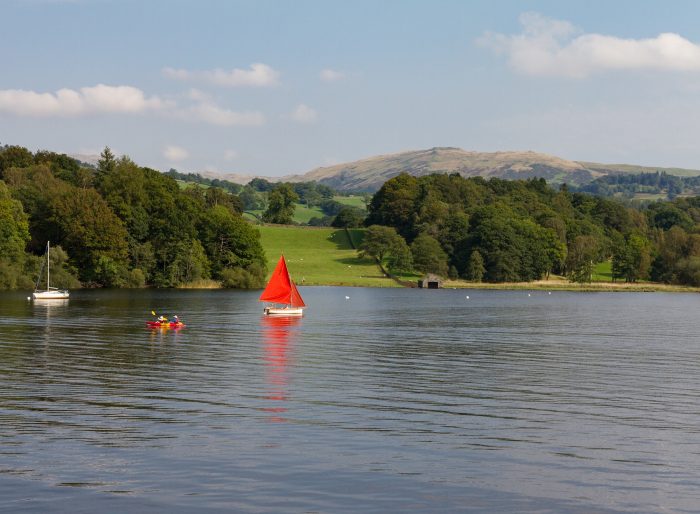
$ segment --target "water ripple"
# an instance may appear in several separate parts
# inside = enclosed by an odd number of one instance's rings
[[[80,291],[65,305],[31,304],[21,294],[0,296],[0,457],[0,510],[40,510],[48,498],[55,512],[82,510],[201,511],[463,511],[468,504],[477,512],[624,512],[691,511],[700,503],[697,442],[700,389],[699,298],[694,295],[646,294],[472,291],[468,302],[461,291],[384,290],[305,287],[302,292],[310,306],[304,319],[285,321],[262,318],[255,293],[220,291]],[[152,309],[184,318],[188,326],[181,330],[148,330],[143,323]]]

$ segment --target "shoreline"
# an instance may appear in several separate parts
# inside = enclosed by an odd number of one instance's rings
[[[478,282],[469,282],[461,280],[453,280],[445,279],[440,289],[524,290],[584,292],[656,292],[679,293],[700,293],[700,287],[685,286],[648,282],[629,283],[619,282],[595,282],[579,284],[557,279],[543,280],[528,282],[508,282],[500,283]],[[328,281],[306,281],[306,283],[297,283],[297,287],[362,287],[382,289],[387,288],[420,288],[402,286],[389,277],[380,285],[349,281],[340,281],[336,282]],[[115,288],[119,290],[140,289],[200,290],[223,290],[228,289],[212,281],[202,281],[194,284],[186,284],[172,288],[156,288],[147,286],[140,288]],[[31,290],[6,290],[3,292],[31,292]],[[79,287],[74,290],[89,290],[94,288]],[[232,288],[230,290],[244,290]]]
[[[443,288],[474,289],[531,290],[551,290],[581,292],[669,292],[700,293],[700,288],[696,287],[648,282],[629,283],[621,282],[595,282],[579,284],[563,280],[550,279],[531,282],[513,283],[478,283],[447,280],[443,282]]]

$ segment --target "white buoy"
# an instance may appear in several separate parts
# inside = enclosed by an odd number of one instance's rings
[[[528,293],[528,297],[532,296],[530,295],[532,294]]]
[[[548,295],[551,295],[551,292],[548,292]]]
[[[346,300],[350,299],[350,297],[346,295],[345,298]]]
[[[469,299],[470,297],[468,295],[464,298]]]
[[[28,295],[27,300],[31,300],[31,296],[30,298]]]

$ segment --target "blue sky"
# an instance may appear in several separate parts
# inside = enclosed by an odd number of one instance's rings
[[[382,154],[440,146],[454,146],[476,151],[533,150],[575,160],[700,168],[700,2],[590,1],[386,1],[1,0],[0,143],[71,153],[98,153],[106,144],[140,164],[164,170],[231,172],[275,176],[308,171],[316,167]]]

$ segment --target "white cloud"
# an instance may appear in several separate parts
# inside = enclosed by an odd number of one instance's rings
[[[111,114],[118,113],[137,114],[155,111],[158,115],[222,126],[260,126],[265,124],[265,115],[256,111],[247,111],[239,112],[220,107],[207,95],[199,90],[194,89],[176,99],[165,101],[156,96],[147,97],[140,89],[129,86],[109,86],[100,84],[93,87],[84,87],[77,90],[63,88],[53,93],[40,93],[33,91],[8,89],[0,91],[0,115],[4,112],[20,116],[47,117],[75,117],[98,114]]]
[[[16,115],[44,117],[55,116],[77,116],[104,113],[139,113],[151,110],[157,110],[165,108],[169,105],[156,96],[148,97],[140,89],[129,86],[111,86],[99,84],[93,87],[84,87],[77,90],[64,88],[52,93],[40,93],[33,91],[14,89],[0,90],[0,112],[8,112]]]
[[[318,116],[316,111],[312,108],[304,104],[299,104],[292,112],[290,116],[292,120],[301,123],[313,123],[317,120]]]
[[[198,81],[212,84],[220,86],[233,87],[243,86],[260,87],[267,87],[277,85],[280,73],[264,63],[255,63],[251,65],[249,70],[235,68],[231,70],[216,69],[212,70],[194,71],[182,69],[164,68],[162,71],[166,77],[178,80],[189,81]]]
[[[663,33],[654,38],[640,39],[626,39],[598,34],[583,34],[576,36],[577,30],[570,22],[550,19],[536,13],[526,13],[519,16],[523,32],[514,36],[487,32],[477,42],[507,56],[510,66],[519,72],[530,75],[555,76],[574,78],[582,78],[598,72],[618,70],[700,71],[700,46],[674,33]]]
[[[263,114],[256,111],[238,112],[223,108],[209,101],[201,102],[185,108],[179,109],[174,113],[176,117],[190,121],[198,121],[221,126],[261,126],[265,124],[265,118]]]
[[[189,152],[185,149],[181,147],[173,145],[169,145],[164,148],[163,152],[163,156],[170,161],[175,162],[183,161],[189,157]]]
[[[346,77],[344,73],[336,70],[330,69],[325,69],[320,72],[319,77],[322,81],[327,82],[335,82],[341,80]]]
[[[239,157],[238,156],[238,152],[236,150],[228,149],[224,151],[224,158],[226,161],[230,161],[234,160]]]

